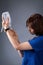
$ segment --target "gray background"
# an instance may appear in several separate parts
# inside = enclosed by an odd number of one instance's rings
[[[34,36],[29,33],[28,32],[27,28],[26,27],[26,21],[28,17],[32,14],[37,13],[39,13],[43,15],[43,0],[0,0],[0,30],[1,28],[1,16],[2,12],[7,11],[9,11],[11,16],[12,21],[12,25],[13,29],[15,29],[19,37],[19,39],[21,42],[26,41],[29,39],[33,38]],[[3,32],[1,33],[0,34],[0,65],[21,65],[22,63],[22,59],[19,55],[18,53],[13,47],[10,43],[5,33]]]

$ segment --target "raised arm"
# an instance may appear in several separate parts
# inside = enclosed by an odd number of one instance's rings
[[[28,50],[32,49],[31,44],[30,46],[29,42],[25,42],[21,43],[20,42],[18,38],[18,36],[14,30],[12,29],[8,29],[10,30],[5,31],[9,40],[14,48],[20,52],[22,56],[22,54],[21,50]],[[7,29],[8,25],[7,21],[8,23],[8,19],[6,22],[2,22],[2,27],[3,25],[4,29]]]
[[[31,44],[30,46],[29,42],[22,42],[21,44],[16,33],[14,30],[10,29],[11,30],[7,30],[6,35],[7,33],[8,38],[13,46],[16,50],[28,50],[32,49]]]

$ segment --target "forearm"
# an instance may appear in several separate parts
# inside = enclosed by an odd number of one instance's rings
[[[18,36],[15,31],[11,29],[12,30],[8,30],[6,33],[9,40],[14,48],[17,49],[17,47],[20,43],[19,39],[18,41]],[[19,49],[18,51],[20,56],[22,57],[23,55],[21,51]]]
[[[18,39],[18,37],[15,31],[11,29],[6,32],[6,33],[9,40],[15,49],[16,47],[17,49],[17,47],[20,43]]]

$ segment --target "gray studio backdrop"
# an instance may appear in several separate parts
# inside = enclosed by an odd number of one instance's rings
[[[1,22],[1,16],[2,12],[7,11],[9,11],[11,16],[12,22],[12,28],[15,29],[18,35],[19,39],[22,43],[24,41],[28,41],[28,39],[30,39],[34,37],[34,36],[29,33],[26,27],[26,21],[29,16],[34,13],[39,13],[43,15],[43,0],[0,0],[0,30],[1,28],[1,24],[2,20]],[[17,51],[17,49],[16,51],[10,43],[5,33],[3,32],[1,33],[0,34],[0,65],[21,65],[22,63],[22,59],[19,55]]]

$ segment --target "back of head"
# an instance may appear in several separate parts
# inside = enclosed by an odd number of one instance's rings
[[[32,15],[27,19],[26,23],[26,27],[29,27],[29,24],[33,30],[34,28],[34,34],[39,35],[43,35],[43,16],[40,14],[37,13]]]

